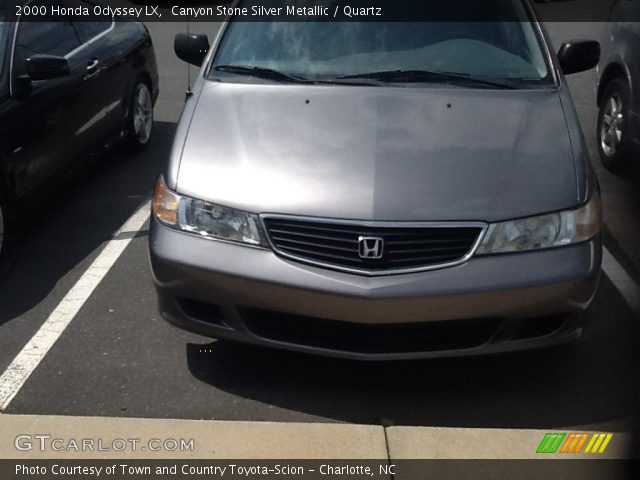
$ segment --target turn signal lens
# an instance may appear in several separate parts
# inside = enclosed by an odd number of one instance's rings
[[[591,238],[598,234],[602,228],[603,224],[603,212],[601,196],[597,194],[592,197],[592,200],[576,212],[576,236],[579,241],[583,241]]]
[[[178,209],[180,201],[180,197],[169,189],[168,188],[164,180],[163,176],[160,176],[156,185],[152,206],[153,212],[156,218],[163,223],[174,226],[178,225]]]

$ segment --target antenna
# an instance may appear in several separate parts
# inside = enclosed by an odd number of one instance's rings
[[[187,88],[185,94],[185,101],[187,101],[193,94],[193,93],[191,89],[191,68],[190,64],[187,63]],[[186,24],[187,35],[190,42],[190,23],[187,19]]]

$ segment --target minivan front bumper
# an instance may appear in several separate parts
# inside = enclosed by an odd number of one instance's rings
[[[594,297],[599,279],[602,251],[600,237],[578,245],[535,252],[476,257],[459,266],[420,273],[374,277],[332,271],[281,258],[270,250],[217,241],[167,228],[152,218],[150,232],[150,258],[162,316],[181,328],[215,338],[225,338],[260,345],[340,357],[374,360],[386,360],[486,354],[543,347],[567,342],[580,336],[584,314]]]

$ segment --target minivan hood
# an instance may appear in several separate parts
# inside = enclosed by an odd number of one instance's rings
[[[578,201],[576,174],[567,127],[558,92],[554,89],[520,90],[500,90],[449,88],[417,88],[241,84],[206,82],[197,103],[184,145],[176,186],[180,193],[256,213],[275,213],[364,220],[426,221],[474,220],[494,221],[521,217],[573,207]]]

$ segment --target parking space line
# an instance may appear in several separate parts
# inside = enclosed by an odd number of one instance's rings
[[[604,272],[624,298],[626,302],[631,308],[636,315],[640,316],[640,287],[610,252],[607,248],[603,248],[603,261],[602,266]]]
[[[149,216],[150,202],[145,202],[124,224],[106,245],[98,256],[53,311],[39,329],[3,373],[0,377],[0,412],[5,411],[15,396],[88,299],[122,254],[135,235],[127,235],[127,233],[136,232],[143,228]]]

